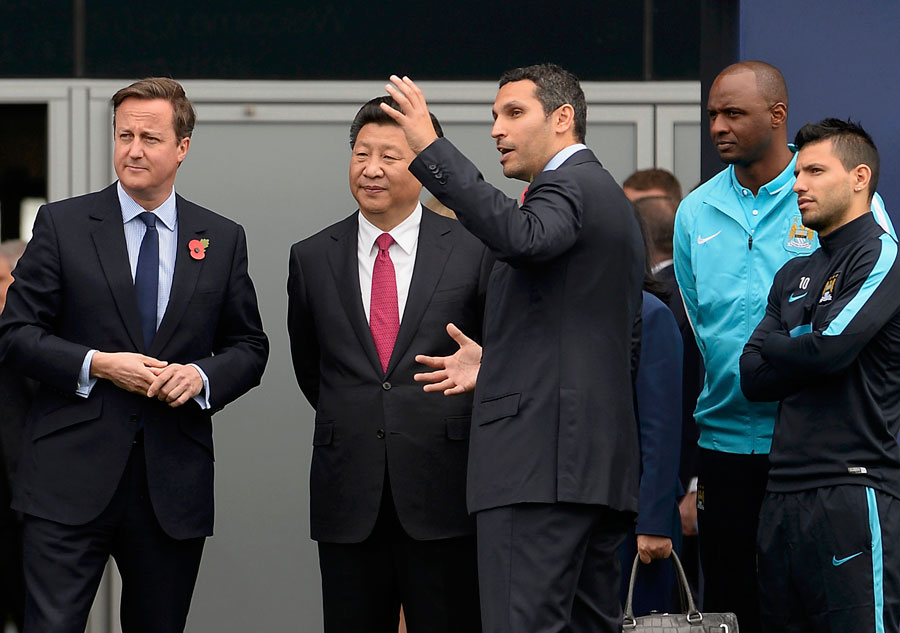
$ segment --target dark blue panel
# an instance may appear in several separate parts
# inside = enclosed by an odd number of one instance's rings
[[[900,167],[900,122],[897,112],[900,101],[900,3],[886,0],[858,0],[850,4],[844,0],[819,0],[815,2],[785,2],[781,0],[743,0],[740,12],[740,59],[762,59],[777,66],[785,75],[790,94],[789,122],[789,139],[804,123],[832,116],[859,121],[870,133],[879,149],[882,163],[878,189],[895,224],[900,217],[900,183],[897,178]]]

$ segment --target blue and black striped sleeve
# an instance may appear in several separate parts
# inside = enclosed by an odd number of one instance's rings
[[[762,357],[778,369],[784,371],[801,371],[822,374],[836,373],[849,366],[869,342],[900,309],[900,265],[897,242],[889,234],[882,234],[873,248],[859,255],[852,268],[843,270],[843,288],[830,307],[822,327],[804,334],[771,333],[761,347]]]

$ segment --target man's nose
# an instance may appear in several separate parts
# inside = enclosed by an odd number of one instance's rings
[[[380,161],[374,159],[370,159],[365,162],[363,173],[366,176],[370,178],[375,178],[380,176],[383,174],[383,170]]]
[[[725,117],[716,115],[711,117],[709,123],[711,136],[714,138],[719,134],[727,131],[728,129],[727,123]]]
[[[506,135],[500,120],[499,117],[494,123],[492,127],[491,134],[492,138],[498,139],[503,137]]]

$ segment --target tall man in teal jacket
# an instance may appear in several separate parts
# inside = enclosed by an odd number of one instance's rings
[[[788,95],[783,76],[774,66],[753,60],[729,66],[720,73],[710,89],[707,108],[711,137],[722,160],[729,166],[685,198],[676,215],[674,258],[676,275],[706,368],[706,380],[694,414],[700,431],[698,499],[701,562],[705,578],[704,608],[711,611],[735,611],[744,631],[760,631],[755,546],[759,511],[765,489],[776,404],[747,402],[740,389],[739,360],[744,343],[764,315],[767,295],[776,271],[791,258],[812,253],[818,246],[817,234],[803,224],[793,187],[796,157],[787,142]],[[872,202],[872,214],[887,232],[895,233],[877,193]]]

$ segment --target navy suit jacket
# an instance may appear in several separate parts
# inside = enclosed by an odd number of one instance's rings
[[[655,275],[664,284],[669,295],[666,303],[674,314],[682,338],[683,348],[682,393],[681,397],[682,415],[681,456],[679,471],[679,479],[686,490],[692,478],[697,476],[698,472],[697,462],[699,453],[698,441],[699,431],[693,416],[697,401],[703,387],[704,379],[704,370],[702,358],[690,323],[685,312],[684,303],[675,277],[673,264],[669,264]]]
[[[487,281],[493,262],[486,249],[456,221],[423,209],[416,259],[403,317],[387,371],[383,372],[361,302],[358,267],[358,213],[293,246],[290,254],[288,324],[294,368],[299,386],[316,411],[310,481],[310,514],[312,539],[340,543],[362,542],[371,532],[378,515],[387,470],[396,513],[405,531],[415,539],[427,540],[460,536],[474,532],[474,523],[465,508],[465,479],[472,401],[471,395],[447,397],[440,393],[426,393],[412,375],[429,369],[413,361],[416,354],[439,356],[450,355],[459,347],[446,333],[445,324],[452,322],[476,339],[480,339]]]
[[[185,539],[213,533],[213,473],[212,414],[259,383],[267,360],[268,342],[262,329],[254,287],[248,275],[245,232],[238,224],[177,196],[178,247],[169,304],[152,345],[145,350],[115,184],[102,191],[46,205],[38,213],[31,242],[19,262],[0,322],[0,360],[42,383],[24,428],[22,454],[15,484],[13,508],[26,513],[70,525],[83,525],[98,516],[112,499],[130,454],[137,429],[143,428],[149,492],[160,525],[172,538]],[[193,401],[176,408],[118,388],[109,381],[99,379],[87,399],[75,394],[80,369],[90,348],[108,352],[138,352],[172,363],[197,363],[209,377],[211,410],[204,411]],[[204,260],[190,258],[188,242],[200,238],[210,239]]]
[[[638,521],[635,532],[639,534],[661,536],[673,538],[678,514],[676,498],[679,490],[678,474],[681,439],[681,392],[682,346],[681,337],[675,318],[670,309],[651,293],[643,292],[641,351],[636,383],[637,406],[641,441],[641,471]]]
[[[468,505],[470,512],[524,502],[601,504],[617,510],[637,512],[639,465],[638,430],[633,408],[631,362],[632,330],[641,305],[641,289],[644,272],[644,246],[631,206],[620,188],[590,150],[577,151],[557,169],[536,175],[521,205],[484,181],[477,168],[446,139],[437,139],[412,162],[409,170],[443,203],[456,212],[461,222],[490,249],[497,260],[488,287],[482,362],[475,391],[468,483]]]

